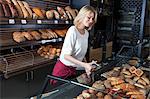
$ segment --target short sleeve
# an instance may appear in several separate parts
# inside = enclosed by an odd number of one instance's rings
[[[73,26],[69,28],[66,35],[63,45],[62,52],[62,54],[66,54],[71,55],[74,47],[75,46],[76,38],[77,37],[76,32],[74,26]]]

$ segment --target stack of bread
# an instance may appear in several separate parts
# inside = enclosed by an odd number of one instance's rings
[[[46,46],[42,46],[38,49],[37,53],[41,56],[45,58],[54,59],[54,58],[59,56],[61,51],[61,49],[59,48],[53,47],[52,45],[48,45]]]
[[[13,35],[13,39],[17,42],[19,43],[27,40],[34,40],[47,39],[58,38],[57,34],[53,31],[50,29],[45,29],[45,30],[31,31],[18,32],[14,32]]]
[[[146,99],[146,96],[147,94],[150,90],[150,81],[146,74],[143,70],[140,69],[135,67],[136,66],[130,66],[129,64],[125,64],[121,67],[116,67],[112,70],[101,75],[102,76],[103,76],[108,79],[103,81],[100,80],[95,82],[92,86],[93,88],[103,90],[104,92],[99,92],[95,90],[89,89],[84,90],[80,95],[75,98],[78,99],[120,99],[124,98],[121,96],[125,96],[131,99]],[[115,92],[113,91],[118,92],[118,95],[115,96],[113,92]],[[107,93],[104,93],[105,91]],[[109,92],[108,90],[109,88]],[[129,62],[130,64],[130,61]],[[119,95],[120,94],[122,95]]]
[[[76,9],[71,8],[70,6],[66,6],[65,8],[58,6],[56,8],[48,10],[47,11],[39,7],[33,7],[29,6],[29,4],[27,2],[19,0],[0,0],[0,17],[14,17],[12,18],[16,17],[19,18],[36,19],[54,19],[69,20],[73,20],[76,16],[78,12],[78,10]]]
[[[70,6],[66,6],[65,8],[58,6],[57,5],[56,10],[50,10],[46,11],[46,15],[47,19],[51,19],[56,18],[54,19],[68,20],[72,20],[77,16],[78,12],[78,10],[76,9],[71,8]]]

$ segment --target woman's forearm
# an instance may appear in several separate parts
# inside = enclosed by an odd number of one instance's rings
[[[85,67],[85,63],[76,59],[73,57],[69,55],[65,55],[64,57],[65,59],[74,63],[83,67]]]

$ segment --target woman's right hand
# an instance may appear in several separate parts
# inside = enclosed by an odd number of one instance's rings
[[[93,64],[90,63],[85,63],[84,66],[86,72],[89,77],[92,71],[95,67],[91,65]]]

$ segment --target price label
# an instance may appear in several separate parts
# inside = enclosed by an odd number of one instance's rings
[[[9,24],[15,24],[15,20],[13,19],[9,19]]]
[[[38,25],[39,24],[42,24],[42,21],[41,20],[37,20]]]
[[[62,41],[62,38],[58,38],[58,41]]]
[[[57,24],[58,24],[58,20],[54,20],[54,23]]]
[[[21,20],[22,25],[23,24],[27,24],[27,21],[25,20]]]
[[[69,21],[65,21],[66,24],[69,24]]]

